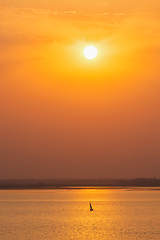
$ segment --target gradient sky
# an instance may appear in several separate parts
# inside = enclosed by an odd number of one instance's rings
[[[0,179],[21,178],[105,178],[160,177],[160,87],[159,83],[160,75],[160,0],[63,0],[59,1],[51,0],[0,0],[0,129]],[[83,49],[88,45],[94,45],[98,51],[97,57],[92,60],[86,59],[83,54]]]

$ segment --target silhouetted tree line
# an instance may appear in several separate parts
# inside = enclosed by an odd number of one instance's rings
[[[152,178],[137,178],[133,179],[42,179],[18,179],[4,180],[0,180],[0,189],[38,189],[53,188],[74,187],[117,187],[147,187],[160,187],[160,179]]]

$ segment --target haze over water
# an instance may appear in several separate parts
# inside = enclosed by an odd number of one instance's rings
[[[64,190],[0,190],[0,214],[1,218],[0,227],[0,239],[5,240],[10,239],[14,240],[29,239],[39,240],[44,239],[52,239],[56,240],[61,239],[85,239],[98,239],[152,239],[156,240],[160,239],[160,230],[159,226],[160,220],[160,191],[154,189],[150,190],[147,188],[130,188],[126,189],[98,189]],[[94,210],[90,213],[89,204],[91,202]]]

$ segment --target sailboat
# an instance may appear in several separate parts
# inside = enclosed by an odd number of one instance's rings
[[[93,210],[91,203],[90,204],[90,211],[94,211]]]

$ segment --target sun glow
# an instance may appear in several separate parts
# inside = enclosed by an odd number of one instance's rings
[[[84,53],[83,51],[85,57],[88,59],[92,59],[96,57],[97,55],[97,49],[93,46],[88,46],[84,49]]]

